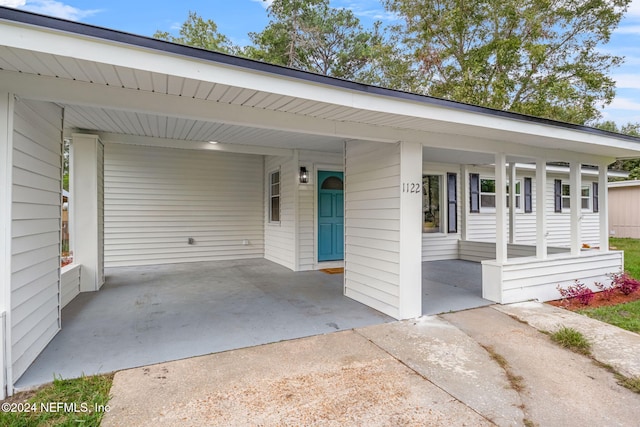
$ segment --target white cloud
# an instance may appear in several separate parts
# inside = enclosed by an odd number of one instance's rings
[[[0,5],[22,9],[33,12],[60,18],[76,21],[100,12],[98,9],[91,9],[83,10],[66,4],[56,0],[0,0]]]
[[[267,9],[272,4],[274,0],[252,0],[252,1],[260,3],[263,7],[263,8]]]
[[[390,21],[394,21],[399,19],[397,15],[384,9],[379,0],[346,0],[341,2],[340,6],[350,10],[357,16],[367,18],[374,20]]]
[[[640,25],[622,25],[614,31],[617,33],[620,34],[627,34],[640,35]]]
[[[633,0],[629,6],[628,10],[626,14],[626,17],[631,18],[640,18],[640,0]]]
[[[606,110],[617,110],[636,111],[640,112],[640,103],[634,99],[628,98],[620,98],[616,97],[606,108]]]
[[[612,76],[616,83],[616,88],[621,89],[619,88],[630,89],[640,89],[640,80],[637,74],[617,74]]]
[[[4,6],[14,8],[18,8],[25,5],[26,1],[27,0],[0,0],[0,6]]]

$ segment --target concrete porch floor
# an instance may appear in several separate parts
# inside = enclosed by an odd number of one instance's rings
[[[317,271],[296,273],[265,259],[232,261],[190,263],[106,269],[106,285],[98,292],[80,294],[62,312],[62,329],[17,382],[16,389],[25,389],[51,381],[56,376],[68,378],[107,372],[229,350],[389,322],[394,319],[342,295],[342,274],[332,275]],[[423,313],[429,314],[453,311],[490,304],[481,298],[480,268],[478,264],[461,261],[438,261],[423,264]]]
[[[493,304],[493,302],[482,298],[482,267],[480,263],[460,260],[427,261],[422,263],[422,309],[423,315],[430,315],[470,309]]]

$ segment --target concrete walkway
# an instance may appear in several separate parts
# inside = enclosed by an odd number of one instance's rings
[[[494,306],[400,322],[396,322],[220,353],[124,371],[116,374],[112,390],[111,411],[105,415],[102,426],[299,425],[436,426],[533,425],[546,426],[637,425],[640,415],[640,396],[618,385],[613,375],[587,357],[559,348],[534,327],[552,331],[561,325],[574,327],[594,337],[606,338],[594,347],[594,355],[623,373],[632,372],[640,363],[640,335],[621,333],[599,323],[595,328],[590,319],[542,304]]]

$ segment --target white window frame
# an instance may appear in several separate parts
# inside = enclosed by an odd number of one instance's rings
[[[515,212],[523,212],[524,208],[523,203],[523,188],[524,184],[522,179],[516,179],[515,182],[516,186],[515,197],[516,202],[515,207]],[[506,190],[507,203],[506,207],[509,208],[509,199],[510,195],[509,190],[509,183],[507,183]]]
[[[495,177],[486,177],[480,176],[479,189],[478,187],[479,193],[479,207],[480,213],[494,213],[496,210],[495,201],[496,197],[495,188],[495,181],[496,181]],[[482,181],[494,181],[494,192],[482,192]],[[494,196],[494,207],[488,206],[483,206],[483,196]]]
[[[581,211],[590,211],[592,206],[592,183],[590,182],[585,185],[581,185]],[[571,197],[571,188],[569,183],[562,181],[561,186],[562,213],[571,211],[570,203]],[[565,207],[565,200],[569,200],[569,207]],[[569,190],[567,195],[564,194],[564,189],[566,188]],[[585,199],[587,203],[585,208],[584,204]],[[586,196],[582,193],[586,190]]]
[[[439,195],[438,199],[439,207],[438,211],[439,219],[439,231],[425,231],[424,223],[425,207],[425,197],[426,195],[424,189],[422,195],[422,207],[423,223],[422,228],[423,234],[446,234],[446,208],[447,210],[445,195],[446,197],[446,187],[445,183],[447,175],[439,172],[437,173],[423,173],[423,187],[424,185],[424,179],[428,176],[435,176],[439,177],[438,189]]]
[[[279,168],[268,173],[268,189],[269,195],[268,212],[269,224],[280,224],[281,220],[281,211],[282,205],[281,201],[282,185],[281,186],[282,181],[281,170]],[[274,221],[273,217],[274,199],[278,199],[278,219]],[[273,182],[273,178],[277,173],[277,182]],[[274,191],[277,187],[277,193]]]
[[[581,207],[582,211],[591,211],[592,190],[592,183],[588,183],[587,185],[582,185],[581,188]],[[584,205],[585,199],[586,201],[586,208]],[[584,194],[585,189],[586,191],[586,197]]]
[[[495,213],[496,209],[495,204],[493,207],[483,206],[482,203],[482,196],[493,196],[495,201],[496,196],[496,192],[482,192],[482,181],[493,181],[495,190],[495,183],[496,179],[492,177],[482,177],[481,175],[479,185],[479,203],[480,213]],[[523,212],[523,194],[522,196],[523,184],[522,179],[516,179],[516,191],[515,195],[516,199],[516,212]],[[506,206],[508,210],[509,204],[508,205],[509,198],[509,183],[507,183],[506,188],[506,198],[507,202]]]

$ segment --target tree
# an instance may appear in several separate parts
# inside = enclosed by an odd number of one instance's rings
[[[597,124],[596,127],[607,131],[625,134],[640,137],[640,123],[628,123],[620,127],[613,121],[606,121]],[[629,172],[629,179],[640,179],[640,158],[636,158],[634,159],[630,159],[618,160],[609,166],[609,169]]]
[[[623,58],[600,52],[598,48],[606,44],[627,8],[630,0],[409,0],[384,0],[386,8],[402,17],[404,22],[398,30],[404,32],[406,44],[410,49],[421,72],[422,85],[428,94],[463,102],[581,124],[593,122],[600,116],[599,104],[609,104],[614,96],[615,83],[608,74]]]
[[[261,33],[250,33],[253,44],[243,50],[246,56],[263,61],[287,66],[331,76],[369,82],[379,78],[372,66],[375,62],[375,58],[390,50],[391,46],[385,43],[379,24],[375,25],[373,30],[365,30],[351,10],[331,8],[328,0],[274,0],[267,10],[272,20]]]
[[[156,31],[153,36],[155,38],[214,51],[233,54],[238,52],[238,48],[224,35],[218,32],[217,26],[213,20],[205,20],[196,13],[190,11],[187,19],[181,26],[179,31],[180,37],[175,37],[168,32]]]

